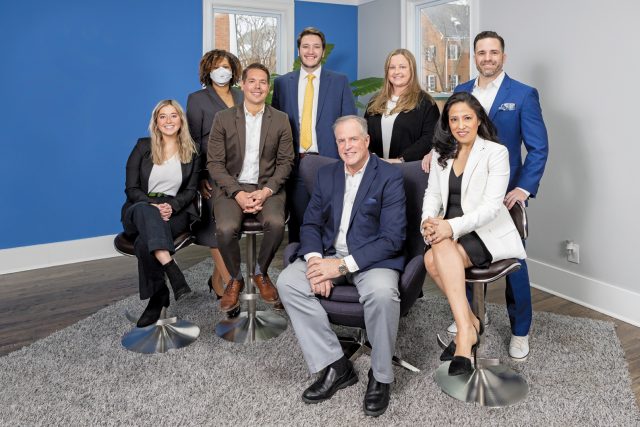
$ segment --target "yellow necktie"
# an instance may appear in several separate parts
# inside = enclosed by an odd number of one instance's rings
[[[300,145],[306,152],[312,145],[312,119],[313,101],[314,93],[313,80],[316,76],[312,74],[307,74],[307,83],[305,91],[302,115],[300,139]]]

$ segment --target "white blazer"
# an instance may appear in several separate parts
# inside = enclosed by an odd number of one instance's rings
[[[447,220],[452,227],[454,240],[473,231],[477,233],[491,254],[494,262],[509,258],[525,259],[526,255],[521,239],[508,211],[503,202],[506,192],[510,175],[508,150],[505,146],[477,137],[466,164],[461,185],[461,203],[464,216]],[[427,187],[423,201],[422,216],[421,222],[430,217],[434,218],[446,212],[449,193],[449,177],[454,159],[449,159],[444,170],[438,163],[439,154],[434,151]]]

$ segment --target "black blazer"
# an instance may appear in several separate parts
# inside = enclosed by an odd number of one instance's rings
[[[413,161],[420,160],[431,150],[434,131],[440,116],[439,110],[436,104],[431,102],[430,97],[424,92],[416,108],[408,112],[400,112],[394,122],[389,152],[389,158],[397,158],[401,157],[406,161]],[[383,158],[383,148],[381,122],[381,114],[370,115],[366,110],[364,116],[367,121],[370,138],[369,150]]]
[[[151,154],[151,138],[139,138],[127,161],[126,168],[126,173],[125,192],[128,198],[122,208],[121,215],[121,220],[123,220],[126,209],[133,204],[139,202],[155,202],[152,198],[148,197],[148,184],[153,164]],[[199,162],[198,156],[196,154],[190,163],[181,164],[182,174],[182,183],[175,197],[166,203],[169,203],[176,214],[185,209],[190,216],[192,221],[198,219],[197,211],[191,202],[192,202],[196,194],[198,175],[195,165]]]
[[[205,179],[208,175],[206,165],[207,155],[207,151],[209,136],[215,116],[218,112],[229,108],[219,96],[212,87],[208,86],[206,88],[192,93],[188,96],[187,105],[187,119],[191,135],[199,151],[201,164],[200,162],[199,167],[200,179]],[[243,104],[243,92],[237,88],[232,87],[231,92],[235,106]]]

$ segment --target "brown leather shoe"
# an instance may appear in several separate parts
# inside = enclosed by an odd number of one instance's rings
[[[272,282],[267,274],[261,274],[257,275],[254,275],[253,278],[255,284],[259,291],[261,297],[265,302],[270,303],[276,303],[278,300],[278,294],[276,289]]]
[[[224,293],[220,301],[220,309],[223,311],[228,312],[233,310],[239,306],[239,293],[243,290],[244,286],[244,280],[239,281],[236,279],[231,279],[227,285],[225,289]]]

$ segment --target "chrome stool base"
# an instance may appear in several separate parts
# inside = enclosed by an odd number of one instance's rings
[[[228,341],[240,344],[266,341],[279,335],[287,329],[287,322],[285,318],[271,311],[258,311],[253,314],[246,312],[242,312],[237,318],[223,320],[218,323],[215,328],[216,335]]]
[[[517,403],[525,399],[528,394],[529,388],[525,380],[514,371],[505,365],[484,363],[483,359],[478,359],[478,368],[468,374],[456,376],[448,376],[449,361],[442,363],[435,373],[436,382],[446,394],[461,401],[469,403],[475,403],[480,406],[495,407],[506,407]]]
[[[154,324],[141,328],[135,327],[124,335],[121,340],[122,345],[128,350],[140,353],[148,354],[163,353],[172,349],[179,349],[188,346],[197,340],[200,330],[198,326],[186,320],[180,320],[175,317],[165,318],[166,309],[163,309],[160,319]],[[136,319],[127,312],[126,314],[127,318],[135,323]]]

